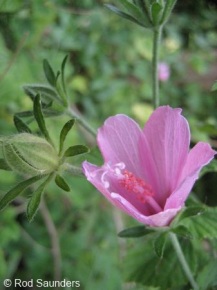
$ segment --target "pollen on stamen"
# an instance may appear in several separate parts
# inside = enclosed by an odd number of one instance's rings
[[[133,173],[126,170],[123,173],[123,177],[119,180],[120,184],[128,191],[129,191],[137,196],[136,197],[140,202],[145,203],[146,203],[147,199],[147,197],[150,197],[154,195],[154,193],[150,185],[140,178],[135,176]]]

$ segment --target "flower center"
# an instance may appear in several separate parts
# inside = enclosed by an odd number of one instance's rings
[[[122,179],[119,180],[119,183],[128,191],[135,194],[136,196],[136,197],[140,202],[145,203],[147,202],[147,197],[151,197],[154,196],[154,191],[153,193],[152,187],[143,180],[140,178],[136,177],[133,173],[126,170],[124,170]]]

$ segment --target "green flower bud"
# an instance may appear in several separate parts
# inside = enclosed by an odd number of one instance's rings
[[[5,160],[11,169],[21,174],[31,176],[47,174],[57,170],[59,166],[59,157],[56,151],[51,144],[44,139],[34,135],[27,133],[22,133],[4,139],[4,141],[2,144],[3,155]]]

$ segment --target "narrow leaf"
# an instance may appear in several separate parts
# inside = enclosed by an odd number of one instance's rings
[[[11,169],[5,160],[1,158],[0,161],[0,169],[3,170],[7,171],[11,171]]]
[[[39,128],[41,132],[50,143],[52,143],[48,132],[46,128],[46,127],[43,114],[42,111],[41,104],[40,95],[37,95],[35,98],[33,108],[35,118],[37,122]]]
[[[125,7],[128,12],[136,19],[140,22],[144,21],[143,20],[143,16],[141,12],[137,6],[126,0],[119,0],[123,6],[124,7]]]
[[[159,258],[163,258],[165,246],[167,237],[167,233],[166,232],[161,234],[154,240],[154,249],[156,254]]]
[[[124,238],[135,238],[144,236],[152,233],[156,231],[155,229],[144,227],[146,226],[135,226],[137,227],[132,227],[124,230],[119,233],[118,234],[119,237]]]
[[[76,146],[72,146],[67,149],[64,154],[64,157],[70,157],[85,153],[89,152],[89,150],[86,146],[82,145],[74,145]]]
[[[61,69],[61,78],[63,90],[66,95],[65,77],[65,67],[68,57],[68,55],[66,55],[63,60],[62,62]]]
[[[67,135],[73,126],[75,122],[75,119],[72,119],[68,121],[63,127],[60,134],[60,140],[59,149],[59,153],[61,153],[63,148],[64,143],[67,136]]]
[[[28,203],[27,208],[27,217],[30,223],[33,220],[36,214],[40,204],[41,198],[46,186],[49,182],[51,178],[51,174],[36,190],[32,195],[32,196]]]
[[[164,8],[162,17],[160,21],[160,24],[166,23],[169,18],[174,7],[177,1],[178,0],[167,0]]]
[[[50,85],[54,87],[56,86],[56,79],[55,74],[52,68],[49,63],[45,58],[43,61],[43,67],[46,78]]]
[[[141,26],[145,26],[141,23],[136,19],[130,15],[120,10],[115,6],[110,4],[105,4],[106,7],[115,13],[123,18],[124,18],[133,22]]]
[[[35,176],[31,178],[21,182],[5,194],[1,200],[0,201],[0,210],[2,210],[4,208],[14,199],[20,194],[28,187],[39,180],[45,176]]]
[[[28,133],[32,133],[31,129],[28,126],[28,125],[23,122],[22,119],[21,119],[17,116],[15,114],[13,121],[14,119],[14,124],[16,128],[19,133],[27,132]]]
[[[56,185],[65,191],[68,192],[70,191],[70,188],[64,179],[64,178],[59,175],[56,175],[55,181]]]

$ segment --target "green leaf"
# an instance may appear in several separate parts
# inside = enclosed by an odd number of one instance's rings
[[[67,135],[73,126],[75,122],[75,119],[72,119],[68,121],[63,127],[60,134],[60,140],[59,149],[59,153],[61,153],[62,152],[64,143],[67,136]]]
[[[153,22],[156,26],[159,22],[161,17],[161,13],[163,8],[159,3],[155,2],[151,7],[151,13]]]
[[[124,230],[119,233],[118,234],[119,237],[124,238],[135,238],[144,236],[150,234],[154,232],[156,232],[156,230],[154,229],[143,226],[135,226],[137,227],[132,227]]]
[[[59,175],[56,175],[55,181],[56,185],[65,191],[68,192],[70,191],[70,188],[64,179],[64,178]]]
[[[180,215],[177,216],[177,218],[178,222],[182,221],[183,219],[198,215],[202,214],[203,213],[205,209],[203,205],[197,205],[195,206],[189,206],[184,209],[180,214]],[[175,220],[174,221],[175,224],[177,221]]]
[[[179,225],[181,226],[178,226],[174,228],[171,229],[171,232],[175,233],[175,234],[184,238],[188,238],[188,239],[192,238],[191,232],[188,229],[188,228],[183,225]]]
[[[175,252],[173,248],[169,239],[167,241],[165,245],[163,257],[159,258],[156,254],[155,248],[154,250],[152,240],[155,236],[147,236],[145,239],[137,240],[135,244],[128,249],[127,254],[126,260],[124,263],[125,276],[128,281],[137,283],[152,287],[159,287],[159,289],[179,289],[179,287],[188,286],[188,281],[178,260]],[[200,257],[200,252],[192,244],[190,240],[180,239],[180,243],[184,253],[186,259],[193,274],[193,276],[197,269],[197,265],[198,257]],[[161,254],[161,250],[156,250]],[[175,277],[171,274],[171,273],[175,273]],[[162,241],[158,243],[162,245]],[[158,247],[162,250],[162,246]]]
[[[35,118],[37,122],[39,128],[41,132],[45,137],[47,140],[48,141],[52,144],[52,142],[49,135],[48,131],[47,131],[45,123],[44,118],[42,111],[41,104],[40,95],[37,95],[35,98],[33,107],[34,115]]]
[[[43,67],[46,78],[50,85],[54,87],[56,86],[56,77],[54,72],[48,61],[45,58],[43,61]]]
[[[119,0],[120,2],[127,11],[136,19],[140,22],[144,21],[143,20],[143,16],[140,10],[137,6],[126,0]]]
[[[165,232],[161,234],[154,240],[154,249],[156,254],[159,258],[163,258],[165,247],[167,236],[167,232]]]
[[[217,172],[217,162],[214,158],[211,162],[204,167],[202,169],[200,173],[200,178],[206,174],[206,173],[213,172]]]
[[[5,194],[1,200],[0,201],[0,210],[2,210],[4,208],[14,199],[20,194],[28,187],[39,180],[45,176],[35,176],[31,178],[21,182]]]
[[[122,17],[123,18],[124,18],[133,22],[141,26],[145,26],[141,23],[136,19],[130,15],[120,10],[115,6],[110,4],[105,4],[105,6],[113,12]]]
[[[23,119],[21,119],[17,116],[15,114],[13,121],[14,119],[14,123],[16,128],[19,133],[27,132],[28,133],[32,133],[31,129],[21,120]]]
[[[89,150],[86,146],[82,145],[74,145],[76,146],[72,146],[67,149],[64,154],[64,157],[70,157],[85,153],[89,152]]]
[[[40,84],[34,84],[30,85],[31,84],[23,86],[24,92],[34,101],[36,95],[40,93],[42,101],[44,104],[48,104],[52,101],[56,101],[60,104],[63,105],[63,103],[56,90],[53,88],[49,86]]]
[[[206,264],[203,268],[198,274],[198,276],[197,280],[201,290],[213,289],[217,289],[215,288],[211,288],[209,287],[213,287],[217,286],[217,260],[215,260],[210,263]]]
[[[217,89],[217,82],[215,82],[212,87],[211,90],[212,91],[216,91]]]
[[[11,169],[5,160],[1,158],[0,161],[0,169],[3,170],[7,171],[11,171]]]
[[[36,214],[40,204],[41,198],[46,186],[50,181],[52,175],[50,175],[36,190],[32,195],[32,196],[28,203],[27,208],[27,217],[30,223],[33,220]]]
[[[162,17],[160,21],[160,24],[162,24],[166,23],[169,18],[174,7],[177,1],[178,0],[167,0],[165,5],[164,8]]]
[[[61,78],[63,90],[66,95],[65,77],[65,67],[68,57],[68,55],[66,55],[63,60],[61,66]]]
[[[198,214],[189,218],[185,218],[184,220],[181,220],[180,225],[182,224],[188,229],[191,234],[193,238],[198,239],[206,238],[210,239],[217,238],[217,207],[204,207],[204,211],[200,214]]]

